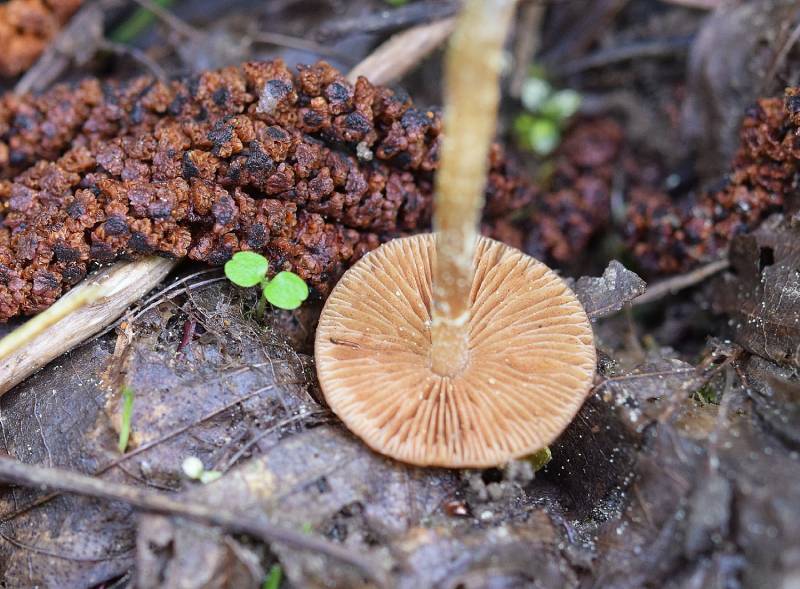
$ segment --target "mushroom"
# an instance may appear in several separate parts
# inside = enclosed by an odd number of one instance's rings
[[[575,416],[592,385],[596,362],[592,328],[582,306],[566,284],[543,263],[501,243],[477,235],[477,227],[486,177],[486,165],[499,99],[498,80],[502,46],[515,3],[511,0],[467,0],[447,54],[445,129],[434,214],[434,233],[393,240],[367,255],[344,274],[325,304],[316,334],[315,353],[319,381],[327,403],[349,429],[377,451],[407,463],[452,467],[489,467],[535,452],[549,445]]]

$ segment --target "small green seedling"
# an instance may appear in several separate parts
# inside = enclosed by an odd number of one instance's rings
[[[122,390],[122,413],[118,444],[118,448],[121,453],[124,453],[128,445],[131,428],[131,422],[134,397],[134,391],[129,387],[125,386]]]
[[[719,399],[717,393],[711,385],[705,384],[694,392],[692,396],[700,405],[719,404]]]
[[[573,90],[565,89],[556,91],[544,77],[544,72],[533,68],[530,75],[525,81],[521,89],[520,99],[526,112],[519,114],[514,121],[514,131],[520,146],[543,156],[549,155],[560,143],[562,131],[569,119],[579,110],[582,96]]]
[[[259,303],[257,313],[259,317],[263,316],[266,301],[277,307],[288,310],[296,309],[306,300],[309,294],[308,286],[298,275],[289,271],[282,271],[275,275],[271,280],[267,278],[269,263],[265,257],[254,252],[245,251],[236,253],[225,265],[224,270],[228,279],[236,285],[246,288],[260,286],[262,293]]]
[[[192,480],[197,480],[203,484],[208,484],[218,479],[222,476],[221,472],[212,470],[206,471],[201,460],[194,456],[189,456],[183,460],[181,467],[185,475]]]
[[[534,472],[541,470],[545,466],[552,460],[552,453],[548,446],[537,452],[526,457],[526,458],[533,468]]]
[[[276,564],[271,567],[269,572],[267,576],[262,585],[262,589],[279,589],[281,584],[282,576],[282,567],[278,564]]]

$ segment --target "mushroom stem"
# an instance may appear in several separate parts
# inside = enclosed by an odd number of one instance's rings
[[[470,307],[470,294],[474,272],[473,262],[488,165],[489,148],[495,131],[496,116],[500,93],[498,81],[502,65],[502,51],[516,0],[465,0],[446,58],[446,101],[441,166],[437,176],[434,209],[434,230],[436,234],[436,263],[433,269],[433,288],[431,336],[431,361],[434,372],[444,376],[452,376],[461,372],[468,362],[469,350],[468,331]]]

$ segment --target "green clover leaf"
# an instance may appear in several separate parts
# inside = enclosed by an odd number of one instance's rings
[[[560,139],[560,131],[556,123],[548,119],[542,118],[537,118],[531,125],[528,132],[528,143],[533,151],[542,156],[548,155],[558,146]]]
[[[302,279],[297,275],[288,271],[281,271],[263,287],[263,296],[273,305],[283,309],[290,310],[298,308],[309,295],[308,287]]]
[[[564,121],[575,114],[580,107],[582,99],[580,94],[574,90],[566,89],[555,93],[541,105],[541,113],[545,116],[559,123]]]
[[[263,280],[268,270],[269,264],[267,259],[263,256],[254,252],[246,251],[236,253],[225,265],[224,270],[229,280],[235,284],[242,287],[250,287],[255,286]]]

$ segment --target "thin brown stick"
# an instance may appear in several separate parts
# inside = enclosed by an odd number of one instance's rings
[[[675,276],[653,284],[641,295],[631,302],[635,306],[651,303],[690,287],[698,284],[715,274],[729,267],[729,260],[726,258],[709,263],[694,270],[688,273]]]
[[[239,397],[219,408],[215,409],[192,422],[179,427],[114,459],[95,470],[91,476],[98,477],[115,467],[119,466],[126,461],[188,431],[193,427],[209,420],[262,392],[269,390],[271,385],[251,392]],[[8,522],[31,510],[44,504],[60,494],[56,492],[39,497],[30,503],[16,508],[12,511],[4,514],[0,514],[0,524]]]
[[[514,65],[509,86],[509,94],[516,98],[520,97],[523,84],[528,76],[530,66],[539,48],[540,42],[540,30],[545,13],[546,5],[538,0],[529,0],[520,9],[519,23],[516,27],[516,37],[514,45]]]
[[[372,83],[382,85],[400,77],[409,71],[441,44],[452,32],[455,26],[455,18],[448,18],[439,21],[414,27],[393,36],[378,47],[349,73],[348,79],[354,81],[360,76],[368,76]],[[396,56],[393,60],[390,56]]]
[[[662,0],[664,3],[682,6],[702,10],[712,10],[718,7],[722,2],[722,0]]]
[[[370,578],[382,583],[385,575],[373,565],[371,560],[348,548],[308,534],[273,524],[261,513],[250,511],[245,516],[218,506],[212,506],[191,501],[148,489],[111,482],[66,470],[26,464],[4,456],[0,461],[0,481],[36,488],[49,489],[114,501],[121,501],[147,512],[184,517],[198,522],[217,525],[230,532],[247,534],[266,543],[278,542],[302,550],[313,551],[354,567]]]
[[[19,94],[44,90],[61,75],[73,59],[83,60],[89,58],[97,48],[103,37],[104,15],[122,5],[124,0],[99,0],[95,2],[87,2],[72,18],[67,26],[62,30],[36,62],[20,79],[14,88],[14,92]]]

